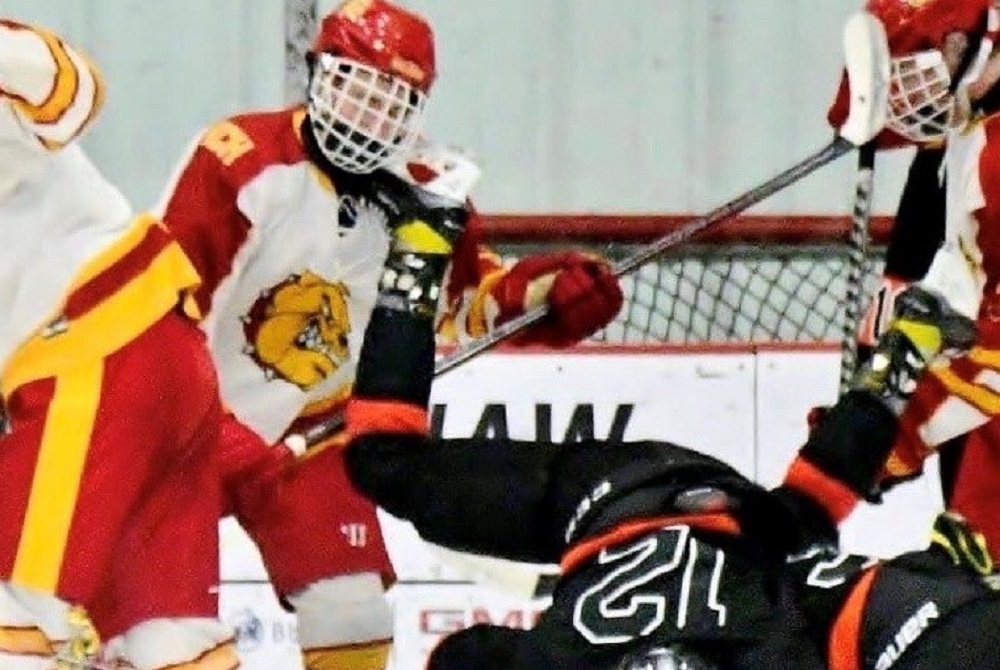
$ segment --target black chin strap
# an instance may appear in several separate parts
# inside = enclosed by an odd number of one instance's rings
[[[304,116],[300,128],[300,134],[306,154],[312,163],[317,167],[337,186],[342,187],[348,181],[366,177],[368,175],[356,175],[333,165],[326,157],[315,137],[312,128],[311,120],[308,111]]]

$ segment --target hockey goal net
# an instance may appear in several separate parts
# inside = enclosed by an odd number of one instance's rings
[[[719,224],[687,244],[672,249],[623,278],[626,302],[616,321],[594,337],[595,341],[631,344],[650,343],[685,344],[840,343],[852,329],[846,322],[846,298],[851,279],[848,217],[796,216],[743,216]],[[491,215],[484,218],[490,244],[506,257],[558,247],[586,248],[617,261],[651,241],[690,221],[690,217],[660,216]],[[870,225],[868,246],[859,282],[863,297],[872,294],[880,276],[891,219],[875,216]]]

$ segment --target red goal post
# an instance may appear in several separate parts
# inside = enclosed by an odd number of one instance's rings
[[[847,289],[850,219],[846,216],[804,215],[745,215],[721,223],[623,278],[626,302],[616,321],[593,339],[616,344],[650,344],[717,345],[839,343],[843,338]],[[692,215],[484,214],[486,242],[505,256],[515,257],[529,252],[571,247],[588,249],[617,260],[692,220]],[[873,292],[882,269],[884,248],[892,225],[892,217],[874,216],[870,225],[870,242],[861,289],[864,296]]]

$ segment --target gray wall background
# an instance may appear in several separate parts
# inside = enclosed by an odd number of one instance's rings
[[[485,168],[477,199],[486,212],[697,213],[711,208],[770,177],[826,143],[831,136],[824,119],[842,64],[840,29],[844,18],[860,4],[853,0],[475,0],[408,0],[407,5],[429,16],[436,28],[440,77],[429,107],[429,131],[434,137],[467,148]],[[5,14],[54,28],[89,51],[103,68],[109,83],[108,109],[84,142],[99,165],[141,208],[153,204],[179,156],[200,128],[223,115],[283,104],[283,0],[2,0]],[[847,214],[851,200],[854,161],[845,157],[757,208],[758,212]],[[908,153],[879,158],[875,210],[891,212],[903,179]],[[335,3],[319,0],[323,12]]]

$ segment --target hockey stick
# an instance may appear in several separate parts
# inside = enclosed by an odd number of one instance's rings
[[[677,246],[718,223],[729,219],[793,184],[852,150],[869,143],[881,130],[886,120],[889,71],[889,53],[882,24],[870,14],[860,11],[845,23],[843,40],[847,72],[851,95],[848,118],[830,143],[774,177],[674,231],[656,240],[613,266],[616,276],[627,274],[670,248]],[[439,360],[435,366],[435,376],[442,375],[544,318],[548,312],[548,305],[540,305],[496,328],[487,335],[472,341]],[[343,423],[342,417],[336,416],[300,434],[289,436],[285,441],[286,446],[299,453],[336,433]]]
[[[852,222],[849,243],[848,272],[846,282],[844,320],[842,330],[840,380],[840,394],[843,395],[848,389],[857,366],[858,344],[858,330],[866,294],[863,280],[866,260],[868,256],[869,226],[872,205],[874,166],[876,147],[874,142],[869,142],[861,147],[858,152],[858,164],[854,203],[852,210]]]
[[[679,245],[717,224],[730,219],[763,200],[795,183],[855,148],[851,142],[838,135],[833,141],[792,167],[702,216],[694,219],[675,230],[655,240],[612,266],[613,273],[617,276],[628,274],[669,249]],[[472,341],[440,359],[435,366],[435,375],[443,374],[543,319],[549,313],[548,305],[542,304],[495,328],[488,334]]]
[[[627,274],[667,250],[684,242],[721,221],[725,221],[794,183],[854,149],[855,145],[840,135],[829,144],[778,175],[699,218],[694,219],[674,231],[655,240],[632,255],[613,265],[613,271],[616,276]],[[543,319],[548,313],[548,306],[543,304],[495,328],[488,334],[470,342],[438,360],[434,369],[435,377],[442,375]],[[342,426],[343,418],[338,415],[312,427],[301,434],[290,435],[284,443],[297,453],[335,434]]]

